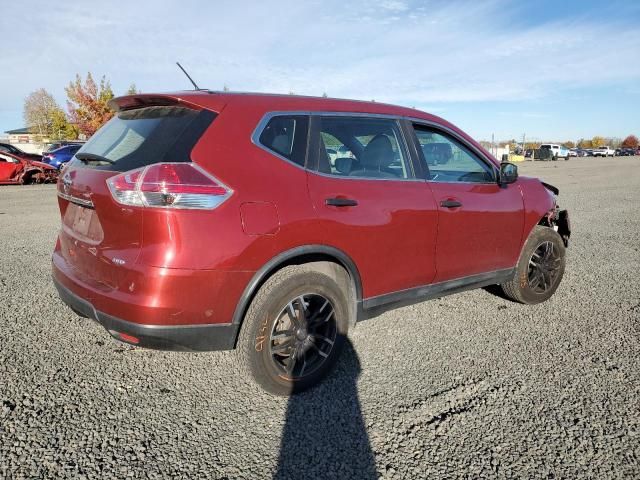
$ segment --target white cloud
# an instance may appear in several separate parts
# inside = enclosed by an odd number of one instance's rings
[[[257,2],[247,7],[236,2],[69,2],[51,7],[48,1],[8,2],[0,20],[3,33],[3,60],[13,69],[0,71],[0,110],[20,110],[23,98],[32,90],[44,86],[62,100],[65,85],[78,73],[107,74],[117,92],[123,92],[132,81],[145,91],[172,90],[190,87],[173,63],[179,59],[200,85],[220,90],[225,83],[234,89],[284,92],[370,99],[419,106],[450,102],[509,101],[544,97],[566,89],[619,83],[626,86],[640,80],[640,63],[635,60],[640,49],[640,30],[636,27],[619,28],[598,19],[513,28],[504,2],[434,2],[418,5],[398,0],[345,2],[329,1],[296,2],[291,0],[278,3]],[[19,18],[27,10],[34,28],[24,36],[21,22],[7,20]]]
[[[409,10],[409,5],[405,2],[398,0],[384,0],[379,3],[379,6],[384,9],[395,12],[404,12]]]

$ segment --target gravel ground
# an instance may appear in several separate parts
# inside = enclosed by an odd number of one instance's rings
[[[514,478],[640,478],[640,340],[640,157],[608,159],[586,159],[521,165],[520,173],[540,176],[561,189],[561,205],[571,210],[574,231],[564,280],[553,299],[539,306],[519,306],[481,289],[404,308],[358,325],[337,371],[322,386],[289,400],[270,397],[236,374],[234,352],[189,354],[135,349],[115,341],[99,326],[72,313],[58,299],[50,278],[50,257],[59,223],[54,186],[0,187],[0,476],[6,478],[371,478]]]

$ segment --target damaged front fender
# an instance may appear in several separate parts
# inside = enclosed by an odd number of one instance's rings
[[[558,188],[545,182],[541,181],[542,185],[548,190],[553,193],[554,203],[554,208],[550,210],[541,222],[542,225],[546,225],[556,230],[561,237],[565,246],[568,247],[569,241],[571,234],[571,225],[568,210],[560,210],[557,204],[557,195],[560,193]]]

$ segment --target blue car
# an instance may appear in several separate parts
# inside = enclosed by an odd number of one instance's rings
[[[61,169],[75,154],[81,147],[83,145],[66,145],[49,152],[43,154],[43,161],[56,168]]]

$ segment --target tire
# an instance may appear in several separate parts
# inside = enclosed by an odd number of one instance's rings
[[[241,371],[269,393],[284,396],[301,392],[317,384],[331,371],[343,348],[350,323],[349,285],[347,273],[341,269],[347,282],[336,275],[301,265],[285,267],[269,278],[256,294],[246,313],[237,344],[237,354]],[[329,307],[334,312],[329,314],[325,318]],[[302,309],[304,318],[299,318]]]
[[[553,161],[557,161],[558,158],[557,155],[554,155],[552,158]]]
[[[532,231],[522,251],[513,279],[501,285],[503,292],[514,301],[525,304],[537,304],[545,301],[553,295],[561,282],[565,268],[565,247],[562,239],[558,233],[550,227],[536,226]],[[549,257],[545,259],[545,253],[549,252]],[[542,260],[541,264],[537,264],[537,260]],[[533,266],[530,262],[541,266]],[[548,273],[542,273],[543,269]]]

